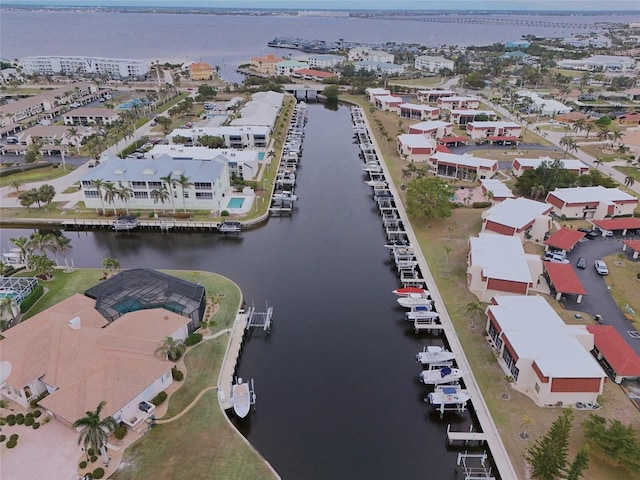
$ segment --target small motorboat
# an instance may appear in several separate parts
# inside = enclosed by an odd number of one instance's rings
[[[436,363],[441,363],[448,362],[452,361],[455,357],[454,353],[442,347],[438,346],[427,346],[420,352],[416,354],[416,360],[424,365]]]
[[[462,378],[466,372],[456,368],[446,367],[438,369],[424,370],[419,374],[420,381],[428,385],[434,385],[445,384],[455,382]]]
[[[392,291],[396,295],[402,297],[413,295],[424,295],[429,296],[429,292],[423,288],[415,287],[403,287]]]
[[[456,386],[437,386],[434,392],[429,393],[427,397],[424,400],[442,411],[452,409],[450,410],[465,411],[467,401],[471,399],[471,395],[465,390],[460,389]]]
[[[413,310],[406,313],[405,316],[407,320],[413,322],[417,320],[426,322],[427,321],[434,321],[439,319],[439,313],[429,310]]]
[[[423,295],[411,294],[406,296],[398,298],[397,301],[400,305],[406,308],[425,307],[431,307],[433,302],[428,295]]]
[[[253,380],[249,386],[249,383],[243,382],[242,378],[237,378],[236,383],[232,385],[231,394],[233,409],[236,415],[241,418],[245,418],[249,413],[251,407],[255,402],[256,396],[253,390]]]

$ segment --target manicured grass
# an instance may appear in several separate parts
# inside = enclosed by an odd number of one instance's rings
[[[75,166],[67,164],[66,167],[66,171],[61,167],[55,168],[51,166],[46,166],[47,164],[43,164],[43,168],[40,168],[0,177],[0,187],[10,186],[13,181],[18,180],[24,184],[40,181],[46,181],[55,179],[63,176],[75,169]],[[24,191],[24,187],[21,187],[20,191]]]
[[[628,256],[629,252],[622,252],[620,247],[620,254],[613,255],[603,258],[609,269],[609,275],[605,277],[606,284],[610,287],[610,291],[617,304],[621,309],[623,313],[627,313],[625,308],[628,304],[636,313],[634,317],[634,324],[636,329],[640,330],[640,297],[638,293],[640,290],[640,281],[636,279],[640,271],[640,262],[634,262],[630,261]]]
[[[633,178],[636,182],[640,182],[640,168],[636,167],[626,166],[614,166],[613,168],[624,174],[625,176],[629,176]]]

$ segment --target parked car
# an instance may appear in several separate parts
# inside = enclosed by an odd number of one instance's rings
[[[577,268],[584,269],[586,268],[587,263],[585,258],[583,257],[579,257],[577,262],[576,264]]]
[[[602,233],[603,236],[608,237],[613,236],[613,231],[609,230],[603,230]]]
[[[153,408],[153,404],[152,404],[149,402],[145,401],[141,401],[138,406],[139,410],[143,411],[144,412],[148,412]]]
[[[594,262],[594,266],[598,274],[603,275],[608,275],[608,270],[607,266],[605,262],[601,260],[597,260]]]
[[[547,261],[555,263],[562,263],[566,264],[570,262],[569,261],[564,253],[557,251],[553,252],[546,252],[544,256],[544,261]]]

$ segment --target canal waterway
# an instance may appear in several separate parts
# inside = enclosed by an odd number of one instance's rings
[[[104,256],[113,256],[125,269],[139,267],[212,271],[229,277],[239,285],[248,303],[254,302],[259,311],[267,302],[274,307],[274,323],[271,335],[252,331],[244,347],[238,371],[242,378],[254,378],[257,397],[256,411],[237,427],[285,479],[366,478],[370,479],[409,478],[453,479],[456,454],[445,445],[447,422],[456,430],[468,429],[470,413],[445,415],[444,421],[422,401],[429,389],[417,381],[420,368],[413,356],[426,344],[443,344],[439,336],[415,335],[391,291],[400,285],[386,248],[383,228],[358,158],[358,146],[354,144],[348,107],[332,111],[320,105],[310,105],[302,160],[298,172],[296,193],[299,197],[295,213],[291,218],[271,218],[267,224],[233,239],[210,233],[160,233],[66,232],[74,244],[70,254],[76,267],[100,267]],[[9,248],[9,237],[31,234],[30,230],[1,230],[2,248]]]

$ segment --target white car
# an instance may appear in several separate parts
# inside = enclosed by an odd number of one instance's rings
[[[554,263],[561,263],[565,264],[570,263],[565,254],[561,252],[547,252],[544,257],[544,261],[548,261]]]
[[[613,236],[613,231],[609,230],[603,230],[602,232],[602,236],[607,237]]]
[[[594,264],[594,266],[598,274],[603,275],[608,275],[608,269],[606,263],[601,260],[596,260]]]

